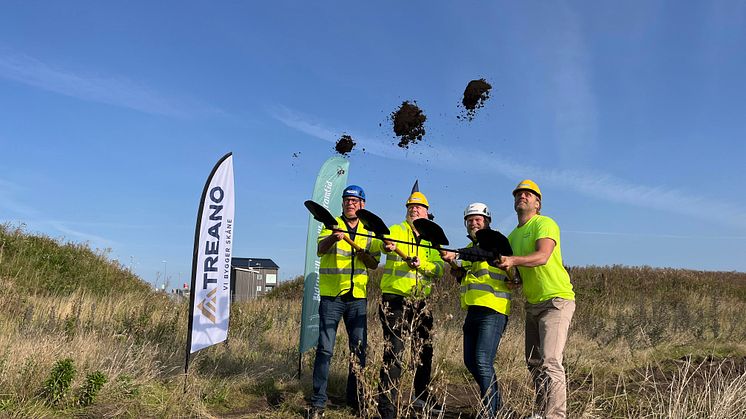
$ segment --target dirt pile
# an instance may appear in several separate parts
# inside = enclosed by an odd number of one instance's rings
[[[348,155],[352,151],[356,144],[352,137],[345,134],[336,142],[335,147],[336,152],[344,156]]]
[[[415,102],[404,101],[398,110],[392,112],[390,118],[393,123],[393,129],[395,134],[399,139],[398,146],[402,148],[408,148],[410,144],[413,144],[421,140],[425,134],[424,123],[427,119],[425,115]]]
[[[465,89],[462,101],[462,105],[465,110],[464,114],[457,116],[457,118],[472,121],[476,115],[476,111],[484,106],[485,101],[489,99],[490,91],[492,87],[485,79],[480,79],[476,80],[471,80]]]

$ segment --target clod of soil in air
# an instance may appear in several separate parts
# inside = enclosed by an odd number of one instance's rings
[[[421,140],[425,134],[424,122],[426,121],[426,116],[415,102],[404,101],[400,108],[391,114],[391,118],[393,125],[394,132],[399,139],[398,147],[407,148],[411,145]]]
[[[335,145],[335,151],[342,155],[346,155],[351,152],[354,147],[356,143],[351,136],[344,134],[340,138]]]
[[[490,91],[492,86],[484,79],[480,79],[476,80],[471,80],[468,84],[463,94],[462,104],[466,111],[464,115],[457,116],[457,119],[464,119],[470,121],[472,121],[476,115],[476,111],[484,106],[485,101],[489,99]]]

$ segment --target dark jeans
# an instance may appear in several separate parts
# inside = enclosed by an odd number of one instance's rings
[[[313,377],[313,395],[310,400],[314,407],[324,408],[328,398],[327,389],[330,363],[334,348],[339,321],[343,318],[348,336],[350,352],[357,358],[360,367],[364,366],[366,361],[367,333],[367,299],[352,298],[348,294],[344,296],[332,297],[321,296],[319,310],[319,337],[314,364]],[[357,377],[353,369],[353,364],[351,359],[348,374],[346,393],[346,400],[348,405],[354,408],[358,408],[359,393]]]
[[[432,343],[430,337],[433,326],[433,318],[424,301],[416,301],[408,300],[401,296],[390,294],[383,294],[379,314],[383,328],[384,346],[383,365],[380,372],[379,397],[379,412],[383,419],[397,417],[397,410],[395,404],[398,397],[398,387],[402,369],[402,358],[404,351],[403,332],[413,337],[412,342],[413,350],[419,350],[418,356],[419,362],[415,358],[414,395],[424,400],[428,397],[427,388],[431,378],[433,351]]]
[[[485,413],[484,417],[493,418],[502,406],[502,402],[493,364],[500,341],[508,321],[508,317],[489,308],[478,306],[469,306],[463,327],[464,337],[463,341],[464,357],[464,364],[473,376],[479,386],[482,399],[482,405]]]

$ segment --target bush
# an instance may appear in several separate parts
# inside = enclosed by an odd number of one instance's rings
[[[87,375],[85,382],[79,391],[77,404],[84,407],[92,404],[97,394],[108,380],[106,376],[101,371],[96,371]]]
[[[46,402],[52,405],[58,405],[65,397],[70,388],[72,382],[76,374],[76,369],[74,365],[74,360],[67,358],[56,362],[50,374],[49,378],[45,381],[42,393]]]

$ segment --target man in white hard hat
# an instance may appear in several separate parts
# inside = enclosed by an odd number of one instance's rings
[[[517,267],[523,281],[523,292],[526,298],[525,354],[536,392],[536,408],[538,415],[531,416],[551,419],[566,418],[566,382],[562,361],[569,328],[575,309],[575,297],[569,275],[563,266],[559,226],[551,218],[541,215],[542,195],[538,185],[530,179],[520,182],[513,191],[514,205],[519,224],[508,237],[513,250],[514,256],[503,256],[500,261],[495,261],[504,271]]]
[[[443,259],[452,265],[460,263],[462,270],[456,269],[451,271],[460,271],[460,297],[461,307],[467,311],[463,329],[463,356],[465,365],[472,375],[480,388],[481,406],[478,410],[480,418],[491,419],[496,417],[498,410],[503,406],[494,367],[495,356],[503,333],[507,325],[511,304],[511,292],[505,271],[485,261],[456,260],[454,252],[441,252]],[[490,228],[491,216],[488,206],[478,201],[467,206],[464,212],[464,224],[471,242],[466,246],[471,249],[476,243],[476,231]]]

